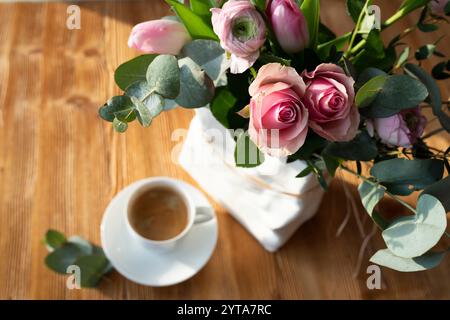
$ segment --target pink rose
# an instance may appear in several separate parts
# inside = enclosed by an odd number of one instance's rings
[[[192,40],[183,24],[174,20],[162,19],[160,20],[153,20],[141,23],[134,26],[128,40],[128,46],[137,50],[148,53],[177,55],[186,43],[190,42]]]
[[[263,152],[273,156],[286,156],[295,153],[304,143],[308,129],[308,112],[301,102],[301,98],[305,91],[305,84],[295,69],[276,63],[270,63],[260,68],[256,78],[249,87],[249,92],[251,96],[250,107],[250,112],[249,135],[252,140],[260,149]]]
[[[278,41],[283,50],[288,53],[296,53],[301,51],[308,45],[309,39],[309,35],[306,20],[303,14],[295,0],[271,0],[268,5],[267,10],[267,14],[269,18],[275,34]]]
[[[354,105],[354,99],[355,95],[353,86],[354,80],[350,77],[346,75],[342,68],[334,64],[327,63],[319,65],[314,71],[310,72],[304,71],[302,75],[307,87],[305,94],[302,100],[309,113],[310,127],[319,135],[330,141],[350,141],[355,137],[359,124],[360,118],[358,110]]]
[[[222,8],[212,8],[212,22],[214,31],[219,37],[222,48],[231,54],[231,64],[230,69],[231,73],[242,73],[252,66],[259,56],[259,50],[263,45],[265,41],[266,29],[264,20],[255,8],[249,1],[243,0],[230,0],[224,4]]]
[[[426,118],[422,115],[419,107],[416,108],[404,110],[397,114],[390,117],[373,119],[373,126],[378,135],[383,143],[392,146],[409,147],[416,142],[419,137],[423,134],[425,126],[427,122]]]
[[[434,15],[441,15],[441,16],[445,15],[445,8],[449,1],[450,0],[432,0],[429,2],[429,6],[431,11]]]

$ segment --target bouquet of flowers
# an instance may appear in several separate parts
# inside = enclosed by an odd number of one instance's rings
[[[145,53],[119,66],[115,73],[115,82],[125,93],[110,99],[99,111],[101,118],[110,122],[117,131],[124,132],[135,118],[145,128],[162,112],[176,107],[189,108],[207,108],[224,127],[235,130],[236,150],[236,167],[255,167],[262,163],[265,157],[287,157],[288,161],[303,160],[309,165],[297,177],[315,175],[323,188],[327,188],[327,175],[333,176],[338,168],[357,176],[361,181],[358,190],[366,211],[381,231],[387,248],[378,251],[371,258],[372,262],[400,271],[418,271],[436,267],[449,251],[446,213],[450,208],[450,181],[448,177],[450,149],[439,150],[428,145],[426,139],[441,131],[450,132],[449,101],[444,101],[435,81],[450,78],[450,62],[437,48],[440,38],[413,51],[401,41],[410,32],[433,32],[447,22],[446,17],[450,12],[450,2],[446,0],[405,0],[394,14],[384,21],[380,21],[379,8],[369,0],[347,0],[347,11],[355,23],[353,31],[337,36],[320,21],[320,0],[192,0],[188,1],[166,0],[176,15],[138,24],[132,29],[128,45]],[[415,25],[401,32],[387,44],[382,41],[381,33],[415,10],[421,10],[420,18]],[[377,203],[386,195],[410,209],[410,215],[387,219],[377,209]],[[422,108],[430,108],[442,127],[424,135],[427,120],[422,114]],[[430,73],[421,68],[421,61],[432,56],[442,57],[442,61]],[[421,191],[415,209],[401,198],[417,191]],[[361,170],[363,161],[370,170]],[[356,166],[349,166],[348,162],[356,162]]]

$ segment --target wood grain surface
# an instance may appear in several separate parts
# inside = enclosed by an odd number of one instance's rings
[[[113,271],[97,289],[67,290],[66,278],[47,269],[43,262],[47,252],[41,241],[47,229],[53,228],[71,235],[81,235],[96,243],[100,242],[99,227],[104,209],[115,194],[125,186],[138,179],[159,175],[174,177],[196,184],[183,170],[171,161],[171,151],[176,143],[170,140],[172,130],[179,128],[187,128],[193,112],[179,109],[164,113],[146,130],[134,124],[122,135],[114,132],[109,124],[98,119],[97,109],[109,97],[119,92],[113,81],[113,71],[122,62],[136,55],[126,44],[131,27],[138,22],[157,18],[168,13],[168,8],[161,0],[124,2],[81,2],[81,30],[67,30],[66,23],[68,3],[0,4],[0,299],[195,299],[200,298],[223,299],[338,299],[369,299],[450,298],[450,261],[449,257],[437,268],[428,272],[407,274],[382,269],[383,289],[369,291],[366,286],[368,259],[374,251],[384,246],[378,233],[373,237],[367,250],[363,252],[361,269],[354,278],[363,237],[360,228],[368,234],[373,227],[362,211],[358,220],[352,215],[348,215],[348,223],[340,235],[336,236],[337,230],[349,212],[343,185],[355,195],[355,179],[340,174],[326,195],[316,217],[304,225],[280,251],[274,254],[268,253],[232,218],[221,208],[217,206],[220,233],[217,247],[209,263],[193,278],[179,285],[163,288],[151,288],[137,285]],[[322,0],[322,18],[337,34],[351,30],[352,23],[345,13],[344,1]],[[436,34],[414,33],[406,39],[413,47],[432,42],[441,35],[450,31],[447,25]],[[386,32],[386,40],[417,21],[417,14],[403,20]],[[382,1],[382,17],[387,19],[401,1]],[[431,139],[433,146],[445,149],[449,143],[448,134]],[[403,209],[391,202],[385,200],[380,207],[385,212],[396,212]],[[447,38],[441,41],[441,51],[450,55]],[[447,99],[449,95],[448,83],[441,82],[443,96]],[[438,59],[423,64],[428,70]],[[407,199],[413,203],[415,195]]]

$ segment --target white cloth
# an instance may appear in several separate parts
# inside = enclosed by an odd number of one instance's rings
[[[253,168],[235,168],[234,163],[234,153],[235,143],[231,133],[222,126],[212,115],[208,108],[196,109],[196,115],[191,123],[179,157],[179,163],[200,185],[210,196],[225,207],[263,246],[267,250],[272,252],[278,250],[291,237],[298,227],[313,216],[317,210],[324,193],[318,184],[314,176],[310,175],[304,178],[294,178],[298,173],[307,166],[301,161],[296,161],[288,164],[285,159],[280,159],[266,156],[263,165]],[[306,196],[295,197],[303,192]]]

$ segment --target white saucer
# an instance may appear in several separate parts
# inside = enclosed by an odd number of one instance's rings
[[[133,237],[128,232],[125,224],[126,214],[124,208],[124,202],[128,194],[145,182],[160,178],[156,177],[138,181],[130,185],[118,193],[106,208],[101,225],[101,240],[104,251],[111,263],[117,271],[130,280],[143,285],[154,286],[167,286],[177,284],[194,276],[209,260],[216,245],[218,235],[217,218],[213,212],[213,219],[198,225],[194,225],[188,234],[177,243],[176,247],[168,252],[155,252],[144,248],[139,244],[135,242]],[[196,205],[205,207],[212,207],[207,199],[201,192],[185,182],[174,180],[189,192]]]

